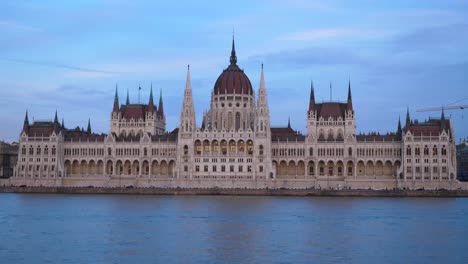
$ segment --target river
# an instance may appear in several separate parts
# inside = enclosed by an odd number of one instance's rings
[[[0,194],[0,263],[221,263],[468,263],[468,198],[377,198],[309,197],[183,196],[33,194]]]

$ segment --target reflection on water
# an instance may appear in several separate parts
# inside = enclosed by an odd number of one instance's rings
[[[337,262],[354,263],[466,263],[468,230],[468,199],[458,198],[352,198],[330,197],[262,197],[206,196],[157,196],[0,194],[0,263],[165,263],[217,263],[222,262],[241,263],[333,263]]]

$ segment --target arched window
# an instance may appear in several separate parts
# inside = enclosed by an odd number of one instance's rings
[[[353,152],[351,147],[349,147],[348,150],[348,156],[352,156],[353,155],[352,151]]]
[[[183,149],[184,149],[184,155],[187,155],[189,150],[189,149],[187,145],[185,145]]]
[[[26,148],[24,145],[22,148],[22,155],[26,155]]]
[[[264,149],[263,145],[260,145],[259,148],[259,155],[263,155],[264,151]]]
[[[406,155],[409,155],[410,157],[411,153],[411,148],[409,145],[407,148]]]
[[[253,142],[252,140],[248,140],[247,143],[247,147],[248,155],[253,155]]]
[[[309,150],[309,156],[313,156],[313,149],[312,146]]]
[[[429,155],[429,149],[427,145],[425,145],[424,150],[424,155],[427,155],[425,156]]]
[[[443,156],[447,155],[447,151],[445,145],[442,147],[442,151],[441,151]]]
[[[37,155],[41,155],[41,149],[39,145],[37,148],[37,152],[36,153]]]
[[[237,112],[235,118],[235,129],[237,132],[240,128],[241,116],[239,112]]]
[[[52,148],[52,155],[56,155],[56,148],[54,145]]]
[[[432,156],[433,154],[433,156],[437,156],[438,154],[438,149],[436,145],[434,145],[433,150]]]

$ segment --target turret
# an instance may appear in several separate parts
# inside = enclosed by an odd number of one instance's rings
[[[406,128],[407,130],[410,126],[411,122],[409,110],[409,106],[407,109],[406,119],[406,123],[405,126],[406,124]]]
[[[347,105],[347,109],[348,113],[350,110],[352,113],[353,109],[352,100],[351,90],[351,86],[350,81],[349,79],[348,88],[348,92]]]
[[[315,99],[314,90],[313,81],[311,81],[311,86],[309,106],[309,113],[313,113],[315,110]]]
[[[270,119],[268,102],[265,81],[264,76],[264,72],[263,63],[262,65],[261,72],[260,85],[258,93],[257,108],[257,125],[259,132],[267,133],[269,136],[270,130]]]
[[[190,75],[190,69],[188,65],[187,69],[186,86],[185,86],[183,103],[181,112],[180,123],[180,132],[185,133],[187,133],[195,131],[196,127],[195,113],[192,94]],[[161,98],[161,102],[162,104],[162,100]],[[181,135],[181,133],[178,134]]]
[[[232,47],[230,59],[230,64],[232,65],[236,65],[237,63],[237,58],[235,49],[234,34],[233,36],[232,43]]]
[[[90,119],[88,119],[88,121],[87,132],[86,130],[87,134],[91,134],[92,132],[91,128]]]
[[[127,89],[126,105],[129,105],[130,104],[129,97],[129,90]]]
[[[29,122],[28,115],[28,111],[26,111],[24,122],[23,127],[23,133],[24,131],[27,135],[29,132]]]
[[[441,118],[441,127],[442,131],[445,131],[446,129],[446,121],[443,107],[442,109]]]
[[[117,84],[116,83],[115,98],[114,96],[113,112],[117,113],[119,110],[119,105],[118,90]]]
[[[162,117],[164,116],[163,102],[162,95],[162,89],[160,89],[160,95],[158,108],[158,112],[161,118]]]
[[[398,139],[401,139],[402,132],[401,121],[400,117],[399,117],[397,130],[396,134]]]
[[[153,98],[153,92],[152,83],[150,89],[150,94],[148,106],[148,112],[153,113],[155,110]]]

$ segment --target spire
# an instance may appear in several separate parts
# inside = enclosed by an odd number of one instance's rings
[[[164,114],[163,104],[162,93],[162,89],[160,89],[160,95],[158,109],[160,115],[163,116]]]
[[[351,87],[350,80],[349,78],[348,88],[348,92],[347,105],[347,109],[348,111],[352,111],[353,109],[352,102]]]
[[[399,116],[397,131],[397,136],[400,137],[402,132],[401,122],[401,118]]]
[[[313,81],[311,80],[310,96],[309,107],[309,112],[314,111],[315,111],[315,99],[314,90]]]
[[[29,122],[28,115],[28,111],[26,111],[24,122],[23,129],[24,132],[28,133],[29,129]]]
[[[90,134],[91,134],[92,130],[91,132],[91,128],[90,119],[88,119],[87,133]]]
[[[54,119],[54,123],[58,124],[58,119],[57,110],[56,110]]]
[[[406,127],[409,128],[411,122],[410,117],[409,111],[409,107],[407,108],[406,121]]]
[[[290,117],[288,117],[288,127],[286,128],[291,128]]]
[[[129,99],[129,91],[127,88],[127,94],[126,101],[126,105],[129,105],[130,104]]]
[[[116,83],[115,95],[114,99],[113,112],[118,112],[119,110],[119,104],[118,91],[118,87]]]
[[[183,133],[189,133],[195,131],[196,127],[195,112],[193,102],[190,75],[190,67],[188,64],[187,68],[187,72],[186,83],[185,87],[180,120],[180,130],[179,137]],[[161,101],[162,104],[162,98]]]
[[[155,110],[153,98],[153,91],[152,84],[151,82],[150,90],[150,94],[148,106],[148,112],[152,113]]]
[[[445,130],[446,128],[446,121],[445,116],[444,109],[442,106],[441,121],[441,126],[442,130]]]
[[[237,58],[235,49],[235,45],[234,34],[233,32],[232,47],[230,59],[230,64],[232,65],[236,65],[237,63]]]

